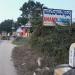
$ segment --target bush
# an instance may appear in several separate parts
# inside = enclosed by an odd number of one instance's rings
[[[28,42],[29,38],[17,37],[13,42],[14,44],[19,45],[28,45]]]
[[[41,27],[43,28],[39,30],[38,28],[34,31],[32,35],[31,39],[30,43],[31,41],[31,46],[34,50],[38,50],[38,51],[43,53],[43,54],[51,56],[49,57],[54,57],[56,65],[57,64],[69,63],[68,62],[69,48],[72,42],[73,43],[75,40],[75,35],[74,37],[75,32],[71,33],[69,31],[69,26],[67,30],[64,26],[63,29],[61,26],[61,30],[59,27],[52,28],[48,27]]]

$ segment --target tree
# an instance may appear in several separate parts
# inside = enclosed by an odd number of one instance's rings
[[[8,20],[10,19],[3,21],[0,25],[1,32],[2,31],[4,31],[8,33],[8,32],[12,32],[12,28],[14,24],[13,20]]]
[[[28,0],[30,1],[24,3],[22,7],[19,9],[22,11],[22,15],[21,13],[22,17],[27,17],[28,19],[28,15],[32,13],[32,12],[35,8],[35,3],[36,2],[32,1]]]
[[[42,12],[42,10],[43,4],[42,4],[39,2],[34,2],[33,0],[29,0],[29,1],[24,3],[22,7],[20,9],[22,12],[21,16],[25,18],[28,18],[29,20],[29,22],[32,18],[36,18],[33,16],[37,15],[37,16],[41,14]],[[37,8],[41,10],[38,10],[38,13],[36,9],[37,9]]]
[[[20,17],[17,19],[17,23],[23,25],[24,25],[28,22],[28,18]]]

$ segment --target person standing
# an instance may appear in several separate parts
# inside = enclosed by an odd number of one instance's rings
[[[10,40],[10,33],[7,34],[7,39]]]

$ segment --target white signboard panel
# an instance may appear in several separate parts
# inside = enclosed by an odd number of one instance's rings
[[[71,10],[67,10],[57,9],[43,9],[43,25],[46,26],[55,26],[57,24],[62,26],[71,25],[72,19],[72,11]]]
[[[74,43],[70,46],[69,55],[69,64],[70,66],[75,67],[75,43]]]

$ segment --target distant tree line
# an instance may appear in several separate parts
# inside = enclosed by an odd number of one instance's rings
[[[10,19],[6,19],[8,20],[4,20],[4,21],[0,23],[0,33],[3,32],[11,33],[13,28],[15,30],[16,30],[18,26],[18,24],[12,20]]]

